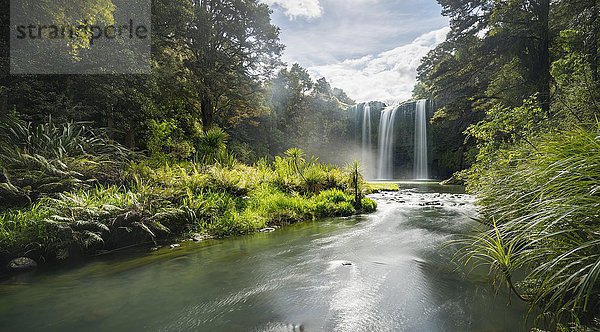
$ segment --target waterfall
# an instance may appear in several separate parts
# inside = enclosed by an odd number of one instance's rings
[[[371,110],[371,107],[369,103],[366,103],[364,106],[362,116],[362,157],[361,159],[363,168],[368,172],[371,166],[371,159],[372,137]]]
[[[378,103],[366,103],[355,106],[355,130],[357,141],[355,141],[361,148],[361,162],[366,172],[365,176],[370,179],[387,180],[412,178],[422,180],[429,179],[428,159],[427,116],[428,100],[418,100],[405,102],[386,107],[382,111]],[[378,127],[372,124],[374,115],[380,117]],[[373,142],[372,135],[377,135],[378,139]]]
[[[428,159],[427,136],[427,100],[420,100],[416,102],[415,117],[415,132],[414,155],[414,171],[415,179],[424,180],[429,179],[428,168]]]
[[[394,176],[393,167],[395,140],[394,126],[396,115],[398,109],[397,104],[386,108],[382,111],[379,129],[379,153],[377,175],[377,179],[392,179]]]

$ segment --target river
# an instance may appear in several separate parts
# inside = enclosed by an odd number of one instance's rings
[[[514,300],[509,307],[506,294],[501,291],[498,296],[489,284],[484,270],[467,274],[464,268],[452,261],[455,247],[445,245],[454,235],[466,232],[476,223],[472,218],[478,215],[471,196],[462,194],[459,187],[442,187],[430,184],[404,183],[400,192],[372,195],[379,205],[378,211],[370,215],[309,222],[282,228],[272,233],[263,233],[223,240],[211,240],[200,243],[187,242],[177,249],[164,249],[150,254],[127,253],[96,259],[83,265],[21,275],[0,285],[0,331],[284,331],[527,331],[524,321],[525,309]]]

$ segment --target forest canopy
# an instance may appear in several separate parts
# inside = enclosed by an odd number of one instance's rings
[[[40,124],[52,117],[56,122],[75,121],[90,121],[95,128],[107,128],[112,138],[129,147],[179,159],[190,159],[196,152],[195,146],[202,133],[214,127],[222,127],[231,137],[231,148],[247,161],[255,161],[264,156],[273,156],[295,146],[319,150],[315,144],[347,134],[340,120],[353,101],[340,89],[332,88],[324,78],[314,82],[305,69],[296,64],[285,64],[280,59],[284,48],[279,39],[279,28],[271,23],[269,6],[258,1],[221,1],[153,0],[152,17],[152,58],[151,75],[9,75],[9,65],[3,66],[0,78],[0,113],[16,112],[25,120]],[[115,3],[89,0],[80,9],[96,21],[114,22]],[[3,34],[2,43],[8,46],[8,2],[3,2],[2,18]],[[90,45],[82,36],[73,48],[86,48]],[[2,62],[8,65],[8,48],[3,47]],[[165,135],[170,136],[160,146],[154,143]],[[50,12],[50,16],[68,20],[57,13]]]

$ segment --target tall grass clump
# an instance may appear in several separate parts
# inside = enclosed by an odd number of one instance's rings
[[[575,130],[554,134],[547,134],[535,141],[498,151],[495,162],[475,170],[470,176],[469,189],[478,195],[483,214],[482,232],[462,241],[464,245],[462,252],[464,258],[488,265],[492,274],[508,285],[510,289],[530,304],[532,312],[541,310],[541,314],[537,316],[536,323],[545,324],[555,329],[572,324],[588,325],[597,320],[600,307],[600,128]],[[526,275],[521,280],[513,280],[517,271]]]
[[[197,140],[196,153],[194,158],[197,163],[208,164],[212,164],[216,163],[228,166],[232,166],[236,163],[235,158],[231,155],[227,149],[227,143],[229,136],[222,128],[214,127],[202,133]]]
[[[47,123],[35,125],[21,120],[13,115],[7,115],[0,120],[0,207],[23,206],[30,204],[44,196],[90,186],[95,183],[117,183],[121,180],[123,166],[133,155],[130,151],[109,139],[106,135],[90,130],[85,123],[75,123],[55,124],[50,117]]]
[[[28,209],[22,210],[13,209],[0,213],[0,258],[15,256],[21,254],[26,254],[43,250],[56,240],[49,230],[50,225],[42,221],[51,216],[51,211],[38,202]]]

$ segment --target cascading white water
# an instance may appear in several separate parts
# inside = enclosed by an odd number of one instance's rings
[[[379,128],[379,153],[377,175],[377,179],[391,179],[394,177],[393,170],[393,163],[395,143],[396,137],[395,139],[394,127],[396,115],[398,109],[397,104],[386,108],[382,111]]]
[[[368,172],[371,168],[371,160],[372,138],[371,110],[371,107],[369,103],[366,103],[363,108],[362,119],[362,156],[361,160],[363,168]]]
[[[424,180],[429,179],[428,168],[428,160],[427,137],[427,100],[420,100],[416,102],[415,115],[415,133],[414,156],[414,173],[415,179]]]

